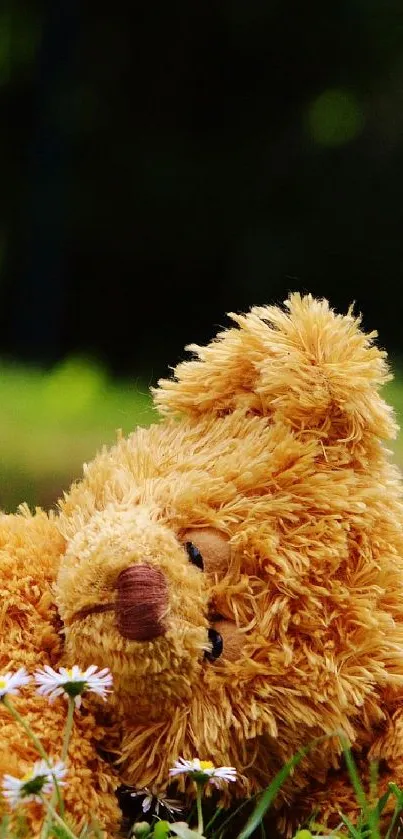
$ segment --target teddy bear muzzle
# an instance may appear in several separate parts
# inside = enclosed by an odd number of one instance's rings
[[[147,641],[152,640],[166,633],[164,618],[168,609],[168,587],[164,574],[157,568],[145,564],[131,566],[125,569],[119,574],[116,587],[117,595],[115,607],[118,630],[122,636],[130,640],[141,641]]]

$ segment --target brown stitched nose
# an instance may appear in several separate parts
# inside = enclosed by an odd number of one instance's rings
[[[118,629],[122,636],[131,640],[142,641],[151,640],[166,633],[166,629],[163,619],[167,611],[168,597],[168,589],[166,580],[163,573],[159,569],[146,565],[136,565],[128,568],[120,573],[117,582],[117,599],[115,604]]]

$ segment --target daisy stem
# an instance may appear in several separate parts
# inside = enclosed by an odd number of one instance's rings
[[[76,835],[72,832],[65,822],[58,814],[52,805],[45,797],[41,795],[42,804],[43,803],[47,809],[50,820],[54,820],[57,824],[63,828],[64,834],[66,836],[70,839],[77,839]]]
[[[48,839],[50,827],[51,826],[52,816],[49,810],[49,808],[44,819],[43,824],[41,830],[39,839]],[[48,803],[47,801],[46,804]]]
[[[65,763],[67,759],[68,750],[73,724],[73,720],[75,704],[74,698],[68,696],[68,709],[64,732],[61,756],[61,760]],[[64,815],[64,804],[61,798],[59,789],[56,787],[52,795],[50,804],[53,808],[57,801],[59,805],[61,814]],[[51,821],[51,815],[49,809],[41,831],[40,839],[47,839]]]
[[[41,757],[43,758],[48,766],[51,766],[49,758],[45,751],[41,742],[32,730],[28,723],[25,720],[19,713],[6,694],[1,701],[2,703],[7,709],[13,718],[21,725],[36,748]]]
[[[197,794],[196,801],[198,820],[198,825],[197,829],[198,833],[203,834],[204,825],[203,824],[202,801],[202,795],[204,784],[196,781]]]
[[[75,702],[73,698],[69,696],[68,703],[68,710],[64,734],[62,751],[61,756],[61,761],[66,762],[68,753],[68,749],[72,731],[75,706]]]
[[[32,730],[30,726],[16,709],[6,694],[1,700],[2,704],[6,707],[10,714],[15,720],[24,730],[42,758],[50,769],[52,769],[50,760],[41,742]],[[56,800],[57,800],[62,810],[63,804],[59,788],[56,777],[53,776],[54,780]],[[41,832],[41,837],[46,837],[48,832],[46,822]]]
[[[64,816],[64,803],[61,794],[59,786],[55,775],[53,775],[53,779],[55,787],[52,793],[51,802],[53,809],[56,803],[59,805],[60,811],[62,816]],[[48,811],[42,827],[39,839],[47,839],[52,820],[52,816],[48,808]],[[46,801],[46,804],[50,803]]]

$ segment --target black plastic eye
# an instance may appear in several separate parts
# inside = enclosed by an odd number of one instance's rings
[[[209,629],[208,634],[209,640],[212,646],[212,650],[205,653],[205,657],[210,661],[214,661],[220,657],[223,651],[223,641],[222,637],[220,633],[213,629]]]
[[[198,567],[200,570],[204,570],[204,564],[202,556],[199,550],[192,542],[189,541],[185,543],[185,547],[189,557],[191,563]]]

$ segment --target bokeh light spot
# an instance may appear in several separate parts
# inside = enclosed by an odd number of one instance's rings
[[[44,381],[42,396],[42,406],[54,419],[79,416],[86,412],[102,392],[106,385],[106,375],[101,368],[82,359],[76,358],[71,358],[64,361],[48,374]]]
[[[362,132],[365,122],[363,111],[356,97],[352,92],[341,89],[327,89],[310,104],[307,115],[308,127],[311,138],[315,143],[325,146],[340,146],[353,140]]]

